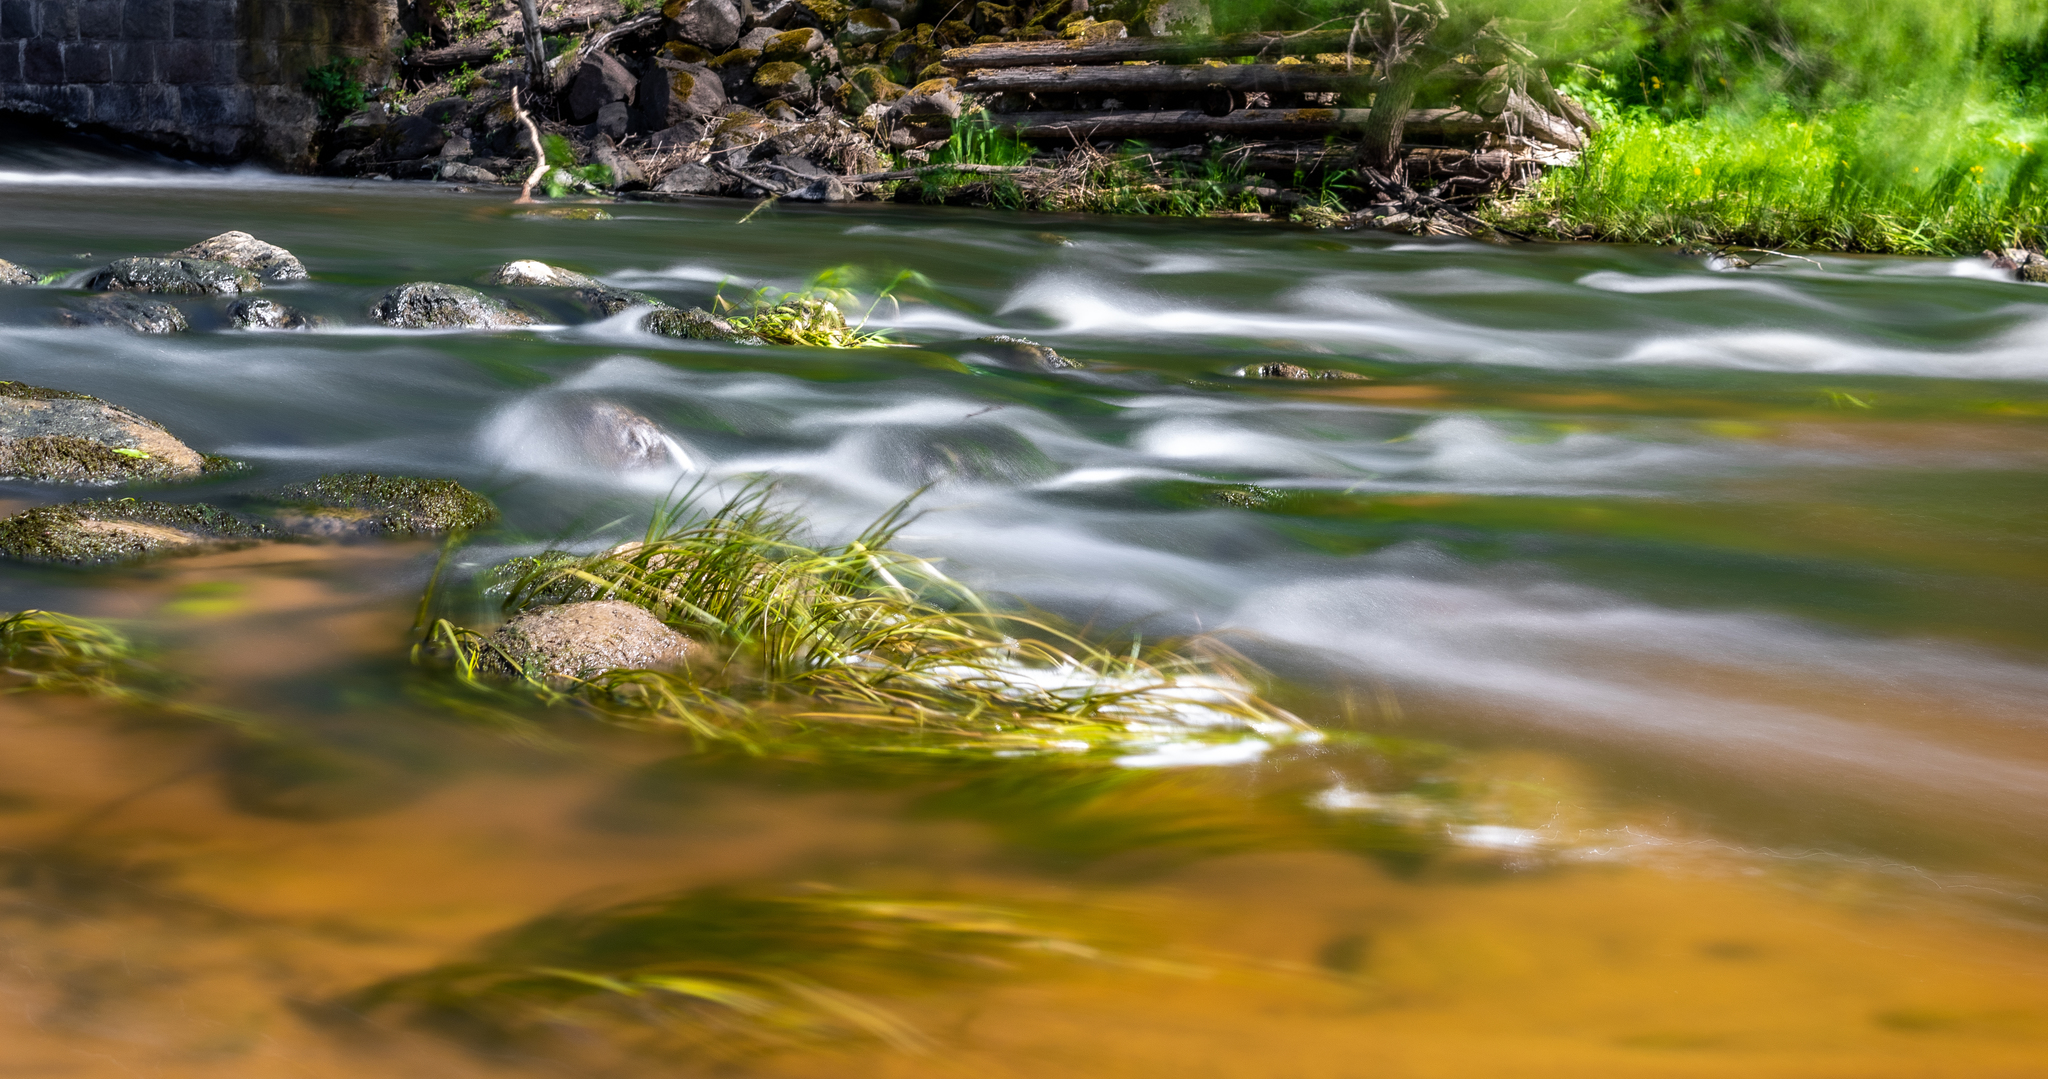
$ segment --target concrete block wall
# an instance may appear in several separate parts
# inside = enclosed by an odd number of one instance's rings
[[[217,160],[259,159],[287,167],[305,166],[317,110],[302,88],[307,71],[337,56],[363,59],[359,72],[372,82],[387,72],[397,25],[396,0],[0,0],[0,111],[34,115],[131,139],[176,153]]]

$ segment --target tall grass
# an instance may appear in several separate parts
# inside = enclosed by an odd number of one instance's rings
[[[1782,109],[1753,115],[1726,111],[1672,121],[1640,108],[1614,117],[1575,166],[1551,170],[1522,196],[1491,208],[1494,219],[1512,228],[1564,237],[1775,248],[1790,247],[1927,255],[1960,255],[2025,243],[2041,243],[2048,181],[2030,123],[1996,109],[1971,120],[1960,118],[1910,151],[1896,150],[1897,111],[1878,108],[1849,108],[1804,116]]]
[[[900,505],[848,543],[824,547],[806,540],[799,517],[771,507],[767,488],[751,488],[701,519],[682,504],[658,512],[641,540],[588,556],[549,553],[513,564],[503,573],[506,612],[583,599],[617,599],[636,604],[700,642],[715,657],[676,671],[618,670],[568,685],[526,673],[521,681],[545,699],[584,702],[608,716],[680,727],[706,739],[746,739],[779,724],[855,726],[873,732],[923,733],[995,747],[1042,748],[1053,742],[1086,745],[1164,729],[1300,729],[1300,721],[1255,696],[1227,652],[1209,642],[1141,642],[1105,648],[1048,618],[999,609],[925,560],[891,548],[906,511]],[[492,669],[516,666],[489,638],[443,619],[432,623],[423,655],[442,655],[466,683],[487,685]]]

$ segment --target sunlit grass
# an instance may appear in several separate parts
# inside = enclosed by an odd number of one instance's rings
[[[528,674],[526,688],[545,699],[582,701],[609,716],[680,728],[707,739],[747,738],[764,732],[763,724],[830,725],[972,742],[983,750],[1082,748],[1143,734],[1304,730],[1299,720],[1260,699],[1246,681],[1250,670],[1213,641],[1128,642],[1111,649],[1047,618],[997,608],[929,562],[890,547],[905,518],[900,505],[846,544],[820,547],[805,540],[799,519],[770,505],[767,490],[756,488],[700,519],[680,504],[657,513],[643,539],[586,557],[553,552],[509,564],[501,581],[508,615],[534,606],[583,599],[618,599],[638,605],[706,646],[713,658],[673,671],[617,670],[567,686]],[[486,686],[493,665],[517,665],[508,657],[493,658],[489,638],[443,619],[431,623],[424,655],[444,655],[464,683]]]
[[[1813,248],[1925,255],[1962,255],[2042,240],[2048,186],[2040,151],[2008,117],[1973,124],[1963,117],[1948,118],[1949,126],[1920,153],[1893,150],[1899,132],[1877,130],[1898,116],[1866,110],[1842,110],[1808,117],[1784,112],[1757,115],[1721,114],[1669,122],[1643,110],[1620,115],[1598,135],[1577,166],[1550,170],[1523,196],[1490,209],[1495,221],[1518,230],[1569,238],[1773,248]]]

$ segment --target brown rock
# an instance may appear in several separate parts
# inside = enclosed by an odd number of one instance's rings
[[[288,250],[260,240],[245,232],[231,231],[213,237],[174,253],[170,257],[186,257],[220,262],[253,272],[266,279],[276,281],[307,280],[308,274],[302,262]]]
[[[611,670],[669,669],[685,661],[696,643],[664,624],[644,609],[624,601],[610,600],[562,604],[525,611],[491,634],[484,665],[509,675],[511,666],[536,677],[590,679]]]

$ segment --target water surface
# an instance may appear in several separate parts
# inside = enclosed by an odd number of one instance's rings
[[[552,543],[590,548],[631,536],[672,492],[763,474],[831,540],[927,485],[903,544],[972,583],[1104,628],[1214,632],[1276,673],[1278,696],[1329,736],[1203,766],[957,775],[734,757],[562,717],[545,741],[508,739],[436,708],[405,659],[431,544],[262,548],[110,573],[0,568],[0,604],[116,618],[160,645],[191,699],[260,713],[318,752],[292,757],[210,730],[43,695],[0,700],[1,993],[5,1075],[304,1076],[755,1072],[776,1075],[2038,1075],[2047,1073],[2048,599],[2048,293],[1950,262],[1827,257],[1732,273],[1659,249],[1484,244],[1201,222],[1031,217],[921,207],[769,208],[722,202],[614,206],[612,221],[522,220],[497,198],[428,185],[314,182],[17,156],[0,174],[0,256],[44,272],[75,271],[240,228],[295,251],[314,278],[269,294],[330,320],[313,334],[235,333],[214,301],[184,302],[195,332],[161,339],[56,326],[66,285],[0,291],[0,377],[102,395],[253,471],[158,496],[200,500],[339,469],[455,477],[499,501],[506,521],[457,555],[456,575]],[[936,896],[1025,910],[1077,945],[1071,955],[865,989],[916,1038],[803,1038],[763,1048],[653,1046],[624,1026],[520,1043],[333,1004],[364,985],[470,955],[488,935],[555,910],[708,887],[753,893]],[[865,296],[906,269],[920,275],[867,314],[909,347],[836,353],[670,341],[525,293],[557,322],[531,332],[427,334],[378,329],[364,315],[384,289],[412,279],[471,283],[509,258],[542,258],[682,305],[800,287],[827,270]],[[693,467],[623,475],[579,455],[574,417],[600,399],[657,419]],[[1088,364],[1078,373],[1014,369],[976,337],[1026,335]],[[1238,376],[1268,361],[1365,376],[1289,383]],[[8,483],[10,507],[77,498],[76,490]]]

